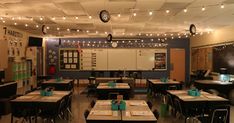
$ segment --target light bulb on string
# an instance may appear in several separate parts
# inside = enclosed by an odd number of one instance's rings
[[[187,13],[187,9],[182,10],[185,12],[183,13]]]
[[[40,27],[38,26],[40,25],[36,25],[36,28]]]
[[[224,8],[224,4],[221,4],[220,8],[223,9]]]
[[[136,16],[136,13],[133,13],[133,16]]]
[[[149,13],[150,17],[153,13],[151,10]]]
[[[118,14],[118,17],[121,17],[121,14]]]
[[[166,13],[170,13],[170,10],[166,10]]]
[[[205,11],[207,9],[204,7],[202,7],[202,11]]]

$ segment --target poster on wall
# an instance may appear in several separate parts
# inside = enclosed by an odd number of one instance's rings
[[[166,62],[167,64],[166,60],[167,62],[166,57],[166,53],[155,53],[155,59],[154,66],[154,70],[164,70],[168,69],[166,67]]]
[[[59,65],[60,65],[59,67],[61,71],[79,70],[79,53],[76,49],[72,48],[60,48],[59,52],[60,56],[59,59],[60,57],[59,63],[60,61]]]

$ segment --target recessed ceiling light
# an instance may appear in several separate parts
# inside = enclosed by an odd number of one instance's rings
[[[169,13],[170,11],[171,10],[166,10],[166,13]]]
[[[149,13],[150,17],[153,13],[151,10]]]
[[[58,28],[57,26],[57,30],[60,30],[59,26]]]
[[[14,25],[17,25],[17,23],[14,23]]]
[[[118,14],[118,17],[121,17],[121,14]]]
[[[186,13],[187,11],[187,9],[182,10]]]
[[[224,4],[220,4],[222,5],[219,7],[223,9],[224,8]]]
[[[89,19],[92,19],[92,16],[89,16]]]
[[[202,11],[205,11],[207,9],[204,7],[202,7]]]
[[[136,13],[133,13],[133,16],[136,16]]]

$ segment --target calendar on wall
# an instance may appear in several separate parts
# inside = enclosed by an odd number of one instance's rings
[[[79,57],[79,53],[77,49],[69,49],[65,48],[67,49],[64,48],[63,50],[63,48],[59,50],[60,58],[59,57],[60,61],[59,59],[60,70],[79,70],[80,66]]]

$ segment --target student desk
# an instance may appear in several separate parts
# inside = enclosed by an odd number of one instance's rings
[[[55,90],[60,91],[69,91],[73,89],[73,80],[69,80],[69,79],[58,81],[54,79],[52,79],[41,83],[42,90],[43,89],[44,89],[48,87],[53,87]]]
[[[88,114],[87,122],[90,123],[97,123],[101,122],[108,123],[148,123],[155,123],[157,120],[150,109],[149,108],[147,104],[144,100],[129,100],[125,101],[126,103],[126,110],[120,111],[121,110],[116,111],[112,111],[111,108],[111,100],[98,100],[95,105],[90,112],[89,116]]]
[[[210,113],[209,114],[210,117],[212,114],[211,110],[212,112],[214,109],[223,108],[224,108],[228,110],[228,118],[227,123],[229,123],[230,117],[230,108],[229,101],[226,99],[219,96],[213,95],[209,93],[202,91],[200,96],[192,96],[188,95],[188,94],[187,90],[170,90],[166,91],[171,95],[173,101],[176,98],[178,98],[180,101],[181,106],[183,115],[186,116],[194,115],[191,113],[195,113],[201,115],[206,113]]]
[[[175,89],[177,90],[182,89],[182,83],[177,81],[170,80],[167,82],[162,82],[158,79],[147,79],[148,85],[148,93],[149,91],[152,95],[152,92],[164,94],[166,93],[166,90]]]
[[[114,93],[118,94],[123,95],[124,100],[125,99],[129,99],[129,95],[131,90],[131,88],[128,83],[116,83],[116,86],[112,87],[107,85],[109,84],[107,83],[99,83],[96,90],[97,90],[98,99],[107,99],[110,93]]]

